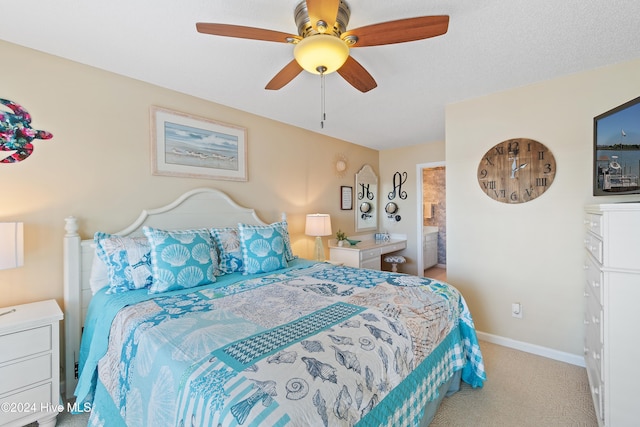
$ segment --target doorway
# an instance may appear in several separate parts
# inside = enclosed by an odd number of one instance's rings
[[[418,265],[418,273],[422,276],[426,276],[440,280],[446,280],[446,171],[444,161],[417,165],[417,187],[421,196],[418,200],[417,212],[418,234],[421,243],[417,245]]]

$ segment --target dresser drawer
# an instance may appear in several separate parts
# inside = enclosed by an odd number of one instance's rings
[[[360,260],[363,261],[380,257],[382,253],[381,248],[375,248],[371,249],[365,250],[360,251]]]
[[[595,214],[586,214],[584,222],[587,230],[599,236],[602,236],[603,224],[603,215]]]
[[[25,330],[0,336],[0,347],[2,350],[0,353],[0,364],[5,362],[50,350],[52,349],[51,330],[51,325],[44,326]]]
[[[585,336],[588,344],[593,350],[596,347],[603,347],[604,339],[603,310],[594,296],[586,293],[586,309],[584,322],[586,327],[586,334]]]
[[[603,425],[604,416],[603,412],[604,406],[604,395],[605,389],[604,384],[600,378],[592,359],[589,359],[585,354],[585,363],[589,381],[590,391],[593,399],[596,415],[600,421],[597,425]]]
[[[405,249],[406,247],[406,243],[404,242],[400,242],[402,243],[398,243],[387,245],[381,248],[381,253],[384,254],[394,252]]]
[[[587,233],[584,240],[584,245],[588,252],[591,253],[598,262],[601,263],[603,262],[603,243],[601,239],[594,235]]]
[[[3,378],[0,382],[0,395],[10,391],[29,386],[52,378],[52,355],[48,353],[33,358],[22,360],[18,362],[5,365],[0,368],[0,378]]]
[[[359,267],[367,269],[380,270],[381,268],[381,262],[380,257],[376,257],[378,258],[373,258],[366,260],[362,261],[361,266]]]
[[[601,306],[604,299],[604,289],[603,285],[604,281],[604,277],[599,265],[593,261],[593,259],[587,256],[585,262],[586,284],[585,292],[589,293],[595,297]]]

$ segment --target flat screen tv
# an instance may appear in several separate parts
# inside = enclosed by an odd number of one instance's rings
[[[594,171],[593,192],[595,196],[634,194],[640,194],[639,180],[640,172],[640,96],[599,115],[594,118]]]

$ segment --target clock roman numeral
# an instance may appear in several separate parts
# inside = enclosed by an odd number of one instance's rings
[[[547,185],[547,178],[545,177],[538,177],[540,178],[536,178],[536,186],[541,187],[546,187]]]
[[[489,181],[485,182],[482,182],[482,184],[485,190],[489,190],[497,188],[496,187],[496,181]]]

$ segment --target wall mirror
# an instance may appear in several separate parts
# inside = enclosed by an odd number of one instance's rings
[[[378,215],[376,211],[377,201],[377,192],[378,178],[374,171],[370,165],[364,165],[360,171],[355,176],[355,186],[354,190],[356,199],[355,208],[355,232],[377,230],[377,219]]]

